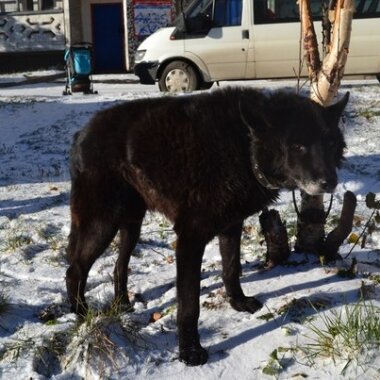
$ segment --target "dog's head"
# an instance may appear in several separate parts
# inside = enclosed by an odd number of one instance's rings
[[[323,107],[307,98],[283,93],[278,93],[269,96],[264,112],[258,118],[256,113],[252,131],[252,150],[251,154],[253,164],[262,168],[262,172],[270,184],[280,188],[286,188],[291,189],[298,188],[311,195],[333,192],[337,184],[337,171],[343,159],[343,152],[345,145],[342,132],[339,127],[339,120],[348,101],[349,93],[344,96],[340,101],[329,107]]]

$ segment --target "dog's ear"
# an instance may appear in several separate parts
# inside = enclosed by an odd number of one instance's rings
[[[346,93],[341,100],[340,100],[336,103],[330,106],[325,108],[326,111],[329,124],[335,126],[339,124],[339,120],[348,102],[350,94],[351,93],[347,92]]]

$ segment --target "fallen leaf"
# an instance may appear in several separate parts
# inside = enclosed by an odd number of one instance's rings
[[[162,313],[157,311],[153,313],[152,313],[150,318],[149,323],[153,323],[157,321],[163,317]]]

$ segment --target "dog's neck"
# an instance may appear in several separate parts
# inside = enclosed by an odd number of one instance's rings
[[[258,161],[256,158],[256,154],[255,141],[257,140],[254,134],[253,129],[247,121],[244,116],[242,109],[241,101],[239,100],[238,104],[240,117],[243,123],[248,129],[248,134],[250,138],[251,162],[252,169],[256,179],[264,188],[271,190],[277,190],[281,187],[274,185],[269,181],[267,177],[260,168]]]
[[[257,181],[265,188],[269,190],[279,190],[281,187],[270,182],[268,178],[260,167],[257,157],[257,153],[256,148],[257,140],[254,135],[252,129],[249,129],[250,141],[250,154],[251,164],[252,170]]]
[[[265,188],[271,190],[277,190],[281,188],[277,186],[276,186],[271,183],[270,182],[266,176],[260,168],[258,163],[255,158],[253,152],[251,152],[251,164],[253,172],[257,181]]]

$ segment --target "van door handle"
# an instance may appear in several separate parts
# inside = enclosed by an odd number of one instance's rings
[[[242,33],[242,38],[245,39],[249,39],[249,30],[243,30]]]

